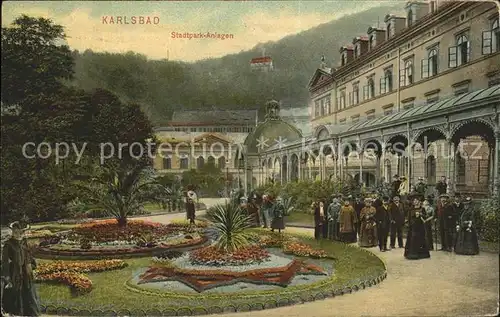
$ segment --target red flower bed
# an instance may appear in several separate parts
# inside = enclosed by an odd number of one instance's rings
[[[123,227],[120,227],[115,219],[112,219],[85,224],[82,224],[72,229],[69,238],[75,238],[87,240],[94,242],[128,241],[132,242],[141,236],[147,234],[151,234],[158,238],[172,233],[176,231],[174,228],[158,223],[135,220],[128,221],[127,225]]]
[[[225,252],[216,248],[214,245],[196,250],[190,253],[190,260],[192,264],[197,264],[218,266],[223,265],[243,265],[262,262],[270,256],[269,252],[259,246],[251,245],[231,253]]]
[[[92,288],[92,281],[87,276],[81,273],[95,272],[99,272],[111,270],[122,269],[128,265],[122,260],[100,260],[98,261],[74,262],[57,261],[49,263],[40,264],[35,271],[36,281],[39,282],[53,282],[62,283],[70,286],[73,291],[80,294],[90,292]]]
[[[298,256],[309,257],[320,258],[324,258],[328,257],[328,256],[324,250],[316,250],[314,249],[310,246],[306,244],[298,242],[288,242],[283,244],[283,252],[286,254],[290,254]]]

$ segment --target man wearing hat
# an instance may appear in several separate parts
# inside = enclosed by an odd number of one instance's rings
[[[437,207],[437,212],[441,242],[442,247],[439,251],[444,251],[451,252],[453,244],[453,236],[455,228],[455,219],[453,206],[449,203],[449,197],[446,193],[440,196],[440,200]]]
[[[475,255],[479,254],[479,248],[477,234],[475,224],[475,212],[472,206],[472,199],[469,197],[467,197],[464,202],[463,207],[463,211],[457,226],[457,238],[454,250],[456,254],[467,255]]]
[[[392,183],[392,195],[393,197],[397,195],[399,195],[399,191],[401,184],[402,183],[400,178],[398,174],[394,175]]]
[[[419,177],[417,182],[415,186],[415,192],[420,195],[423,196],[425,196],[427,188],[427,184],[425,182],[423,177]]]
[[[437,191],[439,196],[444,195],[447,193],[447,185],[446,176],[442,176],[440,181],[437,182],[436,187],[436,191]]]
[[[356,197],[352,203],[357,217],[358,221],[356,224],[356,232],[359,236],[360,234],[360,225],[361,227],[360,215],[361,211],[365,206],[361,198],[361,196],[356,196]]]
[[[339,215],[341,207],[339,200],[335,197],[334,198],[333,196],[332,201],[329,205],[327,210],[328,222],[328,238],[332,240],[339,240],[339,221],[340,223]]]
[[[375,217],[376,213],[376,209],[372,205],[372,198],[365,198],[365,207],[361,210],[360,217],[359,221],[361,222],[360,230],[359,245],[361,247],[373,247],[378,244],[377,233],[377,222]]]
[[[28,226],[24,226],[18,222],[14,222],[9,226],[12,231],[12,235],[5,243],[2,253],[2,278],[6,284],[2,292],[2,306],[5,312],[17,316],[40,316],[39,298],[33,283],[34,279],[33,271],[36,267],[36,263],[30,252],[25,236],[25,232],[31,228]]]
[[[389,197],[382,197],[382,202],[380,206],[376,207],[376,213],[375,217],[377,222],[377,233],[380,252],[381,251],[383,252],[388,251],[387,246],[387,240],[389,232],[390,222],[390,216]]]
[[[389,208],[390,220],[390,245],[391,249],[395,249],[396,238],[397,236],[398,244],[398,248],[403,248],[403,228],[405,221],[406,209],[404,205],[400,200],[400,196],[394,196],[391,203]]]

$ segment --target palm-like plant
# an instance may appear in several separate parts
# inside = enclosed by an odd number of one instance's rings
[[[294,209],[294,204],[293,197],[287,197],[282,200],[282,203],[284,207],[284,211],[285,215],[290,215],[290,214]]]
[[[159,186],[154,177],[154,170],[150,167],[138,164],[132,167],[127,167],[103,168],[102,174],[94,178],[88,184],[80,184],[79,187],[84,195],[84,199],[89,205],[89,210],[101,210],[110,215],[116,218],[120,226],[126,226],[128,216],[142,208],[148,202],[157,201],[158,197]]]
[[[213,224],[213,228],[216,232],[218,237],[215,244],[218,249],[229,252],[232,252],[248,245],[251,241],[252,236],[248,229],[251,228],[251,218],[247,216],[238,204],[227,203],[223,205],[220,204],[213,207],[207,211],[207,217]]]

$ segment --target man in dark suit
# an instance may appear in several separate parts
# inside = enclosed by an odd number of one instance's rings
[[[444,176],[442,176],[440,181],[438,182],[437,182],[436,186],[435,186],[438,193],[438,196],[445,195],[447,191],[447,186],[446,177]]]
[[[449,196],[445,194],[440,196],[440,200],[437,207],[437,212],[441,242],[442,247],[440,251],[452,252],[453,238],[454,232],[456,229],[456,220],[454,214],[454,210],[453,206],[449,202]]]
[[[390,220],[390,216],[389,197],[383,197],[381,206],[376,207],[376,211],[375,218],[377,222],[377,233],[379,245],[379,249],[383,252],[388,251],[387,246],[387,240],[389,232]]]
[[[361,196],[356,196],[355,201],[354,199],[353,206],[358,220],[359,218],[360,220],[360,215],[361,211],[365,206],[361,198]],[[358,221],[356,224],[356,231],[359,236],[360,233],[360,229],[361,221]]]
[[[400,195],[399,194],[399,190],[402,182],[399,176],[400,175],[396,175],[398,174],[394,175],[392,185],[391,184],[392,190],[392,197]]]
[[[397,236],[398,244],[398,248],[403,248],[403,235],[402,231],[405,222],[406,210],[400,200],[400,197],[396,195],[393,198],[389,208],[390,222],[390,245],[391,249],[395,249],[396,238]]]

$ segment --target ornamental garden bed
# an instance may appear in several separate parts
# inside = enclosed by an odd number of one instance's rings
[[[255,244],[236,251],[231,257],[210,246],[190,252],[168,251],[153,257],[123,260],[128,265],[120,269],[96,273],[85,273],[92,282],[92,291],[76,296],[64,285],[45,283],[38,285],[44,312],[50,314],[85,315],[195,315],[254,310],[294,304],[329,297],[364,288],[380,282],[386,275],[385,266],[379,258],[370,252],[337,242],[325,241],[318,242],[306,236],[286,234],[282,236],[258,229],[252,229],[259,237]]]
[[[35,250],[36,257],[43,258],[62,259],[70,257],[89,258],[116,258],[142,256],[150,255],[167,250],[174,249],[192,248],[205,244],[207,240],[202,231],[207,225],[199,221],[195,226],[191,226],[186,222],[176,222],[166,225],[157,223],[138,220],[129,221],[126,227],[119,227],[114,219],[77,225],[69,230],[61,233],[48,235],[40,237],[38,246]]]

